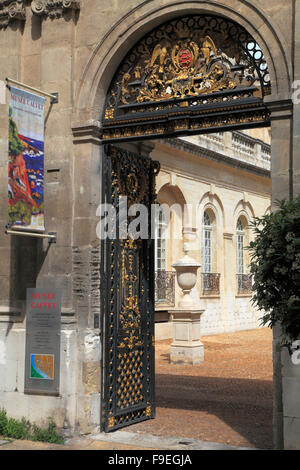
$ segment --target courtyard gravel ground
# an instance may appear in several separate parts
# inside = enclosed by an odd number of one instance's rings
[[[205,361],[199,365],[170,365],[169,360],[170,340],[156,342],[156,419],[139,423],[128,428],[129,432],[146,433],[158,436],[177,436],[205,441],[217,442],[234,446],[264,449],[272,449],[272,404],[273,382],[272,349],[272,331],[268,328],[202,337],[205,350]]]
[[[26,441],[0,442],[0,450],[53,450],[57,449],[72,450],[124,450],[158,448],[150,435],[167,438],[170,443],[173,435],[181,449],[188,449],[189,439],[222,444],[246,448],[272,449],[272,331],[266,328],[256,330],[202,337],[205,348],[205,360],[202,364],[194,366],[186,365],[170,365],[169,360],[170,341],[156,341],[156,419],[145,421],[108,435],[88,436],[70,439],[64,446]],[[135,433],[137,439],[126,437],[129,433]],[[147,435],[144,442],[143,435]]]

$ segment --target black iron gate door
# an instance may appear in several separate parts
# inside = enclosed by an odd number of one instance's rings
[[[102,430],[108,432],[147,419],[153,418],[155,414],[154,393],[154,241],[151,236],[151,206],[155,201],[155,176],[159,170],[159,164],[151,159],[111,145],[105,145],[103,172],[103,196],[106,203],[108,236],[102,243],[102,285],[101,289],[102,307],[103,354],[102,359]],[[141,204],[144,220],[139,219]],[[143,237],[136,237],[139,230],[143,233]]]

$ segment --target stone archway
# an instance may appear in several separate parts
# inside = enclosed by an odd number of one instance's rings
[[[269,112],[272,130],[272,139],[274,146],[272,152],[273,166],[272,170],[273,188],[273,199],[287,196],[292,194],[292,188],[291,169],[281,157],[282,153],[290,156],[291,148],[291,117],[292,119],[290,96],[291,65],[284,51],[284,40],[271,20],[248,2],[244,2],[235,9],[230,7],[228,1],[218,2],[187,2],[170,2],[162,9],[156,1],[151,5],[139,6],[124,19],[117,24],[113,34],[108,34],[97,48],[91,57],[89,63],[82,76],[77,103],[74,115],[73,128],[75,142],[87,143],[89,145],[101,145],[99,120],[110,81],[119,64],[130,46],[134,45],[138,39],[155,26],[170,18],[186,13],[187,8],[189,12],[200,13],[207,12],[222,15],[235,21],[244,27],[260,45],[269,65],[272,85],[272,93],[264,99],[264,104]],[[279,394],[275,404],[275,429],[277,419],[277,425],[280,435],[282,412]],[[275,363],[275,379],[278,368]],[[116,36],[122,39],[115,41]],[[282,382],[279,375],[277,381]],[[276,441],[281,441],[279,436]]]
[[[227,0],[202,2],[174,0],[168,2],[162,7],[160,0],[156,0],[149,5],[139,5],[128,13],[125,17],[112,26],[108,32],[102,39],[92,53],[85,67],[78,78],[77,96],[73,116],[73,130],[80,138],[80,129],[89,126],[97,126],[97,122],[102,113],[108,89],[111,81],[119,65],[127,53],[141,38],[155,27],[171,19],[188,14],[209,14],[220,15],[239,24],[246,29],[251,36],[259,43],[269,66],[272,85],[272,94],[268,101],[282,101],[290,98],[292,67],[284,46],[285,39],[270,16],[257,8],[249,1],[245,1],[242,5],[237,1],[238,6]]]

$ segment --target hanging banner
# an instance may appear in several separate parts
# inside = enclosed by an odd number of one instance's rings
[[[44,120],[45,98],[14,87],[10,87],[9,120],[9,153],[8,176],[8,225],[12,228],[21,228],[29,230],[44,231],[44,145]]]

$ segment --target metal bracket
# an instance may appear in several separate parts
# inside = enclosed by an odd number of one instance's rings
[[[6,80],[7,87],[9,88],[9,83],[12,83],[32,91],[48,97],[50,98],[50,102],[51,104],[58,103],[58,96],[59,96],[58,92],[53,93],[51,94],[38,89],[30,86],[18,81],[7,77],[5,80]]]
[[[57,233],[55,232],[49,232],[48,235],[49,240],[48,241],[49,244],[54,243],[58,242],[57,241]]]
[[[48,243],[56,243],[57,239],[57,233],[55,232],[50,232],[47,234],[43,234],[39,233],[22,231],[14,230],[10,230],[10,229],[6,227],[5,232],[6,234],[11,235],[19,235],[28,237],[43,238],[48,238]]]
[[[51,94],[50,102],[51,104],[55,104],[59,102],[58,101],[59,93],[57,92]]]

